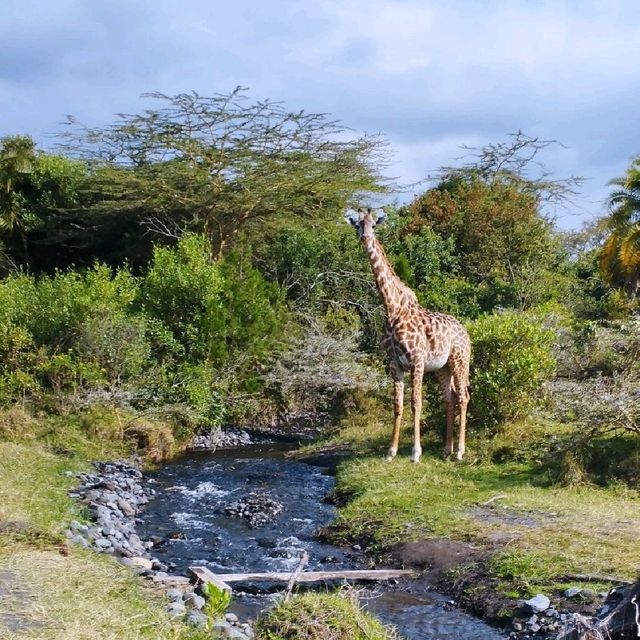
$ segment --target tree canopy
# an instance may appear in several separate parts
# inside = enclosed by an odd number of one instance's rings
[[[625,176],[612,180],[609,184],[615,187],[609,198],[610,214],[602,221],[601,225],[608,233],[600,255],[600,265],[603,275],[609,284],[616,286],[622,286],[631,298],[635,298],[640,290],[640,158],[635,158],[626,172]]]
[[[366,193],[384,191],[388,183],[380,173],[384,157],[384,142],[377,136],[355,137],[347,128],[323,114],[289,111],[281,103],[269,101],[249,101],[243,88],[239,87],[229,93],[205,97],[193,92],[171,96],[155,93],[145,96],[161,105],[138,114],[121,114],[115,122],[101,128],[88,128],[71,118],[61,147],[68,153],[87,162],[92,176],[86,185],[87,205],[92,212],[133,216],[150,231],[161,236],[178,237],[186,230],[202,232],[209,236],[215,257],[219,257],[246,225],[265,222],[280,216],[307,216],[336,211]]]

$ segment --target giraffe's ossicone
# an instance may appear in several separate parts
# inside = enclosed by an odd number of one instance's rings
[[[389,357],[389,369],[394,382],[394,426],[387,459],[392,460],[397,454],[403,410],[404,386],[405,373],[410,372],[412,383],[412,405],[414,429],[414,439],[412,461],[418,462],[422,453],[420,441],[420,420],[422,405],[422,381],[425,372],[432,372],[438,380],[446,407],[446,436],[444,454],[447,458],[454,453],[454,423],[457,413],[460,419],[458,445],[455,457],[461,461],[465,452],[466,413],[469,400],[469,371],[471,348],[469,335],[461,323],[452,316],[427,310],[420,305],[413,291],[403,283],[393,270],[381,245],[375,235],[374,228],[385,219],[385,213],[359,209],[346,211],[345,219],[355,227],[369,257],[377,288],[385,306],[387,318],[384,345]]]

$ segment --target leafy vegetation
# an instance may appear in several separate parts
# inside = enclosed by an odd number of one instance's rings
[[[344,590],[333,594],[306,594],[297,596],[288,602],[279,604],[264,617],[259,619],[257,637],[261,640],[341,640],[345,639],[358,640],[392,640],[398,636],[391,630],[384,627],[374,618],[361,609],[358,604],[356,591]]]
[[[397,541],[436,536],[499,546],[508,538],[509,550],[496,555],[486,568],[503,590],[522,594],[576,570],[630,574],[635,559],[637,489],[640,478],[638,310],[638,160],[613,185],[609,214],[602,222],[574,234],[560,234],[545,214],[547,205],[566,202],[577,192],[580,178],[552,178],[537,158],[552,142],[517,134],[475,150],[456,167],[442,167],[430,187],[408,204],[388,206],[388,223],[378,231],[393,267],[426,307],[458,316],[469,329],[473,343],[468,464],[454,466],[427,454],[424,465],[410,466],[402,457],[390,466],[379,462],[390,433],[390,392],[381,345],[384,317],[367,259],[351,229],[340,222],[344,206],[390,191],[393,183],[384,176],[385,144],[380,137],[357,136],[324,115],[289,111],[280,102],[251,102],[242,88],[215,96],[151,94],[152,108],[90,129],[72,119],[54,152],[40,150],[28,135],[0,139],[0,446],[7,448],[0,470],[9,478],[16,463],[32,469],[10,490],[0,483],[0,519],[29,521],[29,535],[8,542],[18,558],[44,545],[49,568],[62,566],[50,555],[70,514],[59,472],[89,459],[140,452],[154,461],[178,452],[198,430],[233,423],[291,424],[304,418],[334,426],[327,438],[334,444],[349,444],[358,455],[339,469],[339,491],[348,498],[335,533],[382,551]],[[263,623],[264,637],[392,637],[361,615],[350,599],[337,595],[325,600],[306,595],[281,608]],[[183,633],[148,610],[122,576],[106,565],[97,571],[115,581],[141,610],[156,638]],[[443,405],[435,385],[427,390],[425,449],[440,449]],[[71,573],[92,560],[73,553]],[[26,487],[39,487],[41,497],[29,502]],[[307,623],[315,615],[322,621],[318,636]],[[103,622],[117,636],[120,621]],[[503,492],[498,505],[481,508]]]
[[[602,248],[600,259],[600,266],[606,280],[614,286],[623,286],[628,296],[635,299],[640,288],[640,158],[636,158],[628,169],[624,177],[612,180],[610,184],[616,187],[609,198],[610,214],[602,223],[608,232],[608,236]]]

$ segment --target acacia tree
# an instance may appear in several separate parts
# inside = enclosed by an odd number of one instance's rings
[[[611,286],[622,286],[631,299],[635,299],[640,289],[640,158],[635,158],[623,177],[615,179],[608,183],[616,187],[609,197],[610,215],[603,220],[602,225],[608,236],[603,246],[600,256],[600,267],[604,278]]]
[[[170,96],[159,93],[145,94],[146,98],[158,101],[161,105],[138,114],[121,114],[115,122],[100,128],[86,128],[71,117],[62,143],[66,151],[89,162],[93,177],[87,184],[87,198],[94,213],[113,212],[138,216],[142,224],[157,234],[178,237],[186,229],[204,232],[210,239],[215,257],[219,257],[242,228],[283,215],[309,216],[343,207],[348,201],[368,192],[384,191],[389,185],[379,172],[384,163],[384,143],[379,136],[354,137],[347,128],[323,115],[289,111],[282,103],[268,101],[249,102],[244,88],[239,87],[230,93],[204,97],[194,92]]]

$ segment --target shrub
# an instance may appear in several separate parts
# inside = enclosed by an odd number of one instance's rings
[[[311,593],[295,597],[288,602],[281,603],[272,609],[257,622],[257,637],[262,640],[391,640],[398,637],[395,632],[385,627],[378,621],[359,607],[357,595],[354,590],[347,589],[337,593],[320,595]]]
[[[245,360],[259,358],[269,351],[282,330],[285,314],[284,290],[276,283],[267,282],[259,271],[252,265],[250,252],[234,251],[224,259],[220,267],[223,282],[220,297],[221,302],[217,314],[209,319],[209,333],[217,337],[212,346],[212,358],[214,362],[225,362],[232,356],[237,359],[241,354]]]
[[[210,261],[210,246],[205,237],[193,234],[185,234],[174,248],[155,246],[152,264],[142,281],[139,300],[144,310],[153,318],[163,323],[172,333],[192,359],[205,359],[218,347],[215,343],[216,337],[210,330],[216,316],[221,313],[220,292],[222,288],[222,278],[217,265]]]
[[[142,373],[149,363],[150,357],[150,345],[146,337],[146,320],[140,316],[126,316],[120,313],[105,315],[92,314],[79,326],[74,342],[74,352],[81,361],[89,363],[103,374],[111,387],[119,385],[124,381],[134,379]]]
[[[554,333],[543,326],[542,321],[534,316],[515,312],[508,312],[501,314],[485,315],[468,326],[472,342],[471,401],[469,408],[469,421],[472,426],[483,429],[492,428],[504,422],[523,417],[540,402],[542,395],[542,384],[554,373],[555,361],[552,351]]]
[[[56,349],[69,347],[83,323],[90,317],[104,316],[130,313],[138,290],[136,279],[125,269],[121,269],[114,273],[108,266],[97,264],[92,268],[82,272],[70,271],[40,278],[35,284],[34,296],[28,309],[28,316],[24,316],[24,323],[33,335],[35,343]]]

